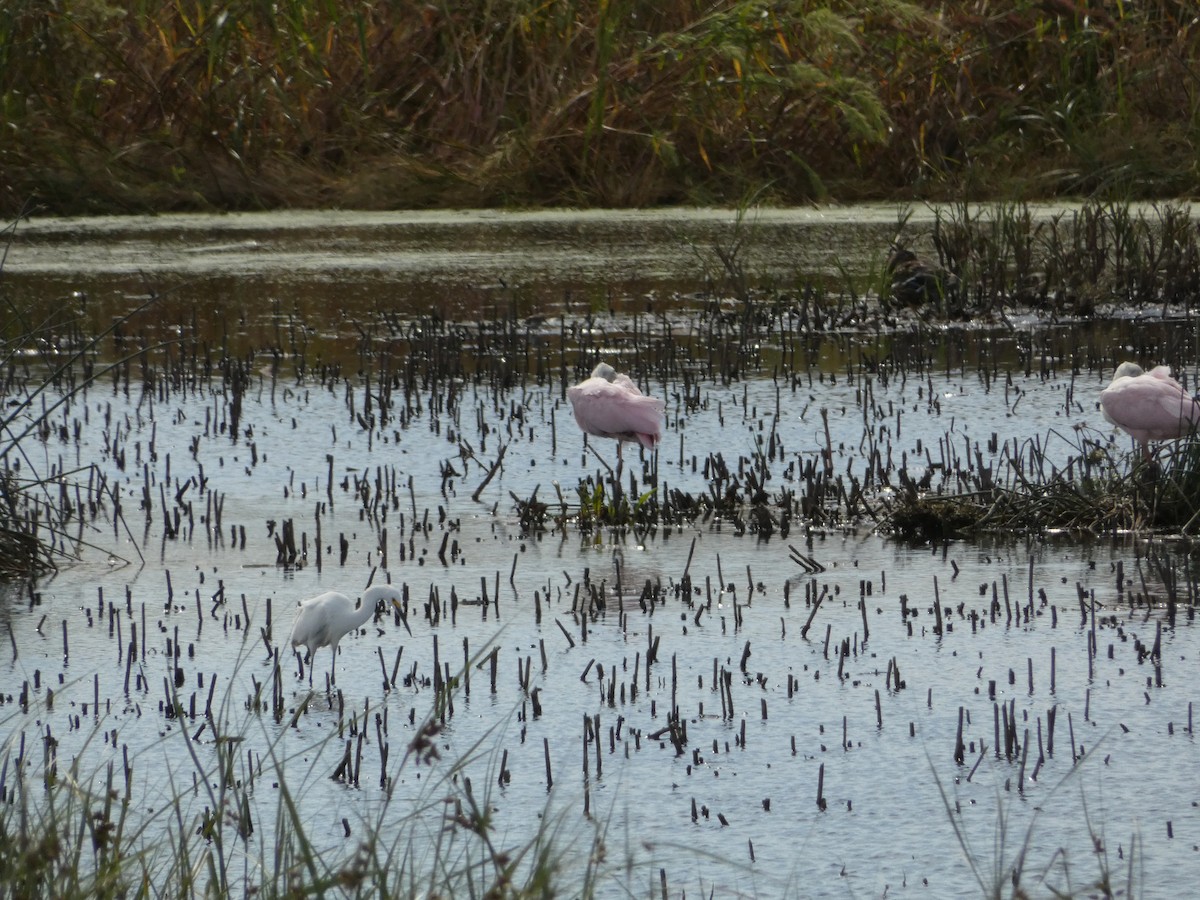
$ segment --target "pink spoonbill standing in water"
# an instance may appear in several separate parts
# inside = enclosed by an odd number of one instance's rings
[[[1100,403],[1105,418],[1129,434],[1141,446],[1146,459],[1150,456],[1148,445],[1150,441],[1176,439],[1192,432],[1200,423],[1200,402],[1190,396],[1178,382],[1172,378],[1168,366],[1159,366],[1147,372],[1133,362],[1123,362],[1118,366],[1111,384],[1100,393]]]
[[[608,363],[599,363],[589,378],[567,390],[576,420],[582,430],[590,435],[618,440],[618,456],[621,442],[636,441],[648,449],[653,449],[661,439],[665,404],[662,400],[644,395],[627,375],[616,372]]]
[[[615,439],[618,443],[618,464],[613,479],[615,501],[620,499],[623,461],[621,446],[624,441],[637,442],[647,449],[654,449],[661,439],[665,404],[663,400],[644,395],[627,375],[618,373],[608,363],[600,363],[594,369],[591,376],[566,391],[577,422],[585,434]]]

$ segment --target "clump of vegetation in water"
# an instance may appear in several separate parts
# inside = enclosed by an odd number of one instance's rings
[[[100,342],[117,333],[153,299],[94,336],[88,333],[80,305],[87,302],[82,295],[56,303],[46,315],[17,307],[6,296],[0,278],[0,323],[3,408],[0,412],[0,577],[16,577],[52,571],[63,556],[74,556],[81,547],[89,543],[96,523],[121,520],[120,507],[112,488],[94,466],[84,465],[68,470],[62,462],[39,467],[30,448],[55,436],[66,439],[74,425],[69,416],[73,401],[91,383],[111,371],[126,368],[142,353],[140,349],[122,355],[117,361],[97,368],[96,357]],[[0,256],[0,277],[4,271]]]
[[[969,484],[966,490],[919,488],[911,479],[901,478],[902,489],[882,503],[881,527],[894,535],[912,540],[943,540],[987,533],[1034,533],[1058,531],[1099,534],[1121,531],[1157,530],[1195,534],[1200,523],[1200,444],[1193,438],[1161,447],[1152,459],[1113,454],[1089,439],[1063,468],[1047,465],[1037,445],[1025,443],[1024,452],[1010,463],[1010,477],[1002,484],[992,480],[990,467],[983,471],[970,465],[944,480]]]
[[[1058,318],[1088,318],[1104,312],[1152,309],[1187,311],[1200,291],[1200,231],[1186,206],[1167,203],[1138,211],[1126,203],[1087,202],[1076,208],[1040,218],[1027,203],[1012,203],[984,206],[960,202],[936,209],[932,231],[913,240],[930,251],[926,259],[911,251],[904,236],[898,239],[907,260],[898,268],[893,255],[890,286],[881,290],[885,299],[900,300],[930,319],[1003,318],[1007,313],[1028,311]],[[905,236],[909,213],[901,213],[898,233]]]
[[[6,401],[0,423],[0,576],[11,577],[53,570],[56,558],[83,539],[83,533],[104,499],[89,483],[86,471],[37,471],[28,448],[62,426],[54,415],[61,403],[48,400],[47,388],[59,389],[68,367],[61,367],[46,376],[37,357],[37,347],[46,348],[53,341],[54,323],[41,323],[36,332],[7,340],[4,353],[5,387],[3,393]],[[73,489],[83,482],[90,502],[78,502]],[[11,331],[14,323],[9,319],[4,330]]]
[[[6,128],[0,163],[6,177],[0,208],[13,214],[27,198],[54,212],[325,206],[371,208],[519,204],[618,206],[733,202],[762,188],[773,202],[902,197],[1179,196],[1196,190],[1200,111],[1192,61],[1200,55],[1200,31],[1181,5],[1166,0],[1101,8],[1024,1],[991,9],[974,2],[793,3],[729,0],[703,5],[626,0],[604,3],[426,3],[411,5],[227,2],[135,2],[11,0],[0,9],[0,104]]]

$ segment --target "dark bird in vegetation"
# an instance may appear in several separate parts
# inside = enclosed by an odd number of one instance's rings
[[[1158,366],[1147,372],[1135,363],[1126,361],[1118,365],[1112,383],[1100,393],[1100,405],[1106,419],[1126,432],[1140,445],[1146,459],[1150,456],[1148,445],[1150,441],[1177,439],[1190,433],[1200,424],[1200,402],[1190,396],[1178,382],[1172,378],[1168,366]]]
[[[331,683],[336,683],[336,658],[338,643],[347,633],[365,624],[388,600],[403,614],[399,590],[393,585],[381,585],[367,589],[357,603],[342,593],[327,592],[300,602],[289,640],[293,648],[304,645],[308,650],[305,660],[309,667],[309,681],[312,681],[312,662],[316,649],[327,646],[331,647],[333,658],[331,662]]]
[[[886,270],[890,277],[891,296],[894,301],[907,306],[918,307],[933,304],[942,309],[949,309],[957,305],[960,288],[960,282],[957,276],[920,258],[915,252],[897,244],[893,248],[888,260]]]

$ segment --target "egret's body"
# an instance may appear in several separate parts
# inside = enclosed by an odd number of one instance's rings
[[[1176,439],[1189,433],[1200,424],[1200,402],[1192,398],[1177,381],[1172,378],[1168,366],[1159,366],[1146,373],[1136,363],[1124,362],[1118,367],[1111,384],[1100,393],[1100,403],[1105,418],[1126,432],[1141,445],[1144,453],[1149,456],[1148,443],[1153,440]]]
[[[361,626],[372,618],[381,602],[389,600],[401,610],[400,593],[392,584],[368,588],[357,602],[338,592],[327,592],[300,602],[289,639],[292,648],[304,645],[307,649],[306,661],[309,665],[309,680],[312,681],[312,661],[317,649],[327,646],[331,647],[333,658],[331,665],[331,682],[336,683],[336,658],[338,643],[343,636]]]
[[[593,371],[591,377],[568,389],[567,393],[576,420],[582,430],[589,435],[616,439],[620,448],[620,442],[635,441],[648,449],[653,449],[661,439],[665,404],[662,400],[644,395],[627,375],[617,373],[610,365],[601,362]]]

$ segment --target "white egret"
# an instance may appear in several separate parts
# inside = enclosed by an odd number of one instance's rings
[[[333,658],[331,664],[331,683],[336,683],[336,654],[340,639],[372,618],[381,604],[389,600],[403,616],[399,589],[393,585],[378,585],[367,589],[357,603],[342,593],[332,591],[301,601],[289,638],[292,648],[304,645],[308,650],[305,660],[309,667],[309,681],[312,682],[313,658],[317,649],[327,646],[331,647]]]

